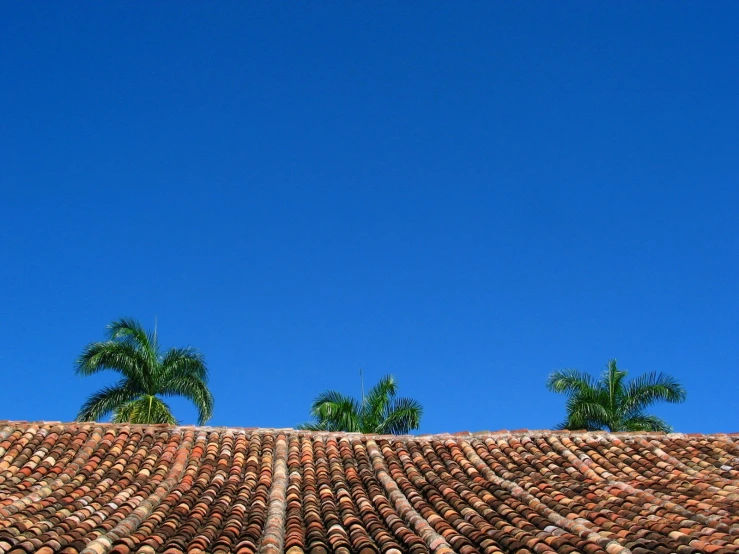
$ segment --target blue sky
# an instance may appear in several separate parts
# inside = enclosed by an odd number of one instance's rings
[[[736,2],[446,2],[78,3],[72,4],[5,3],[0,24],[0,193],[0,376],[4,391],[0,419],[71,420],[87,395],[115,379],[113,374],[84,379],[73,375],[73,362],[86,343],[103,338],[105,324],[125,314],[157,328],[165,346],[196,346],[207,356],[216,403],[213,425],[283,427],[304,421],[314,395],[329,388],[359,395],[359,368],[369,386],[386,372],[396,375],[403,393],[426,406],[421,432],[552,427],[564,417],[564,399],[544,390],[546,375],[567,366],[599,374],[611,357],[634,375],[660,370],[678,377],[688,390],[688,403],[653,410],[685,432],[739,431],[739,225],[739,114]],[[176,413],[185,424],[195,421],[194,408],[175,401]]]

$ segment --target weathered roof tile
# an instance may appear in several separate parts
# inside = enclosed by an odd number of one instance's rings
[[[739,550],[739,441],[736,435],[628,434],[520,430],[397,437],[275,429],[150,426],[0,421],[0,553],[131,554],[195,554],[236,552],[254,554],[393,554],[530,552],[540,554],[582,552],[588,554],[735,552]]]

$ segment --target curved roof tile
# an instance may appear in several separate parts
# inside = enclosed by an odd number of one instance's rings
[[[630,434],[537,431],[491,432],[422,436],[373,436],[344,433],[316,433],[283,429],[249,429],[62,423],[0,422],[0,554],[51,553],[78,554],[195,554],[235,552],[241,554],[334,554],[563,553],[610,554],[727,553],[739,551],[739,443],[734,435]]]

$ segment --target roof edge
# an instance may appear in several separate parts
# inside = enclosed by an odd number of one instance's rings
[[[523,429],[490,431],[486,430],[473,432],[465,431],[450,433],[390,435],[374,434],[364,434],[356,432],[324,431],[312,431],[289,428],[273,428],[226,426],[171,425],[165,424],[129,424],[105,422],[52,421],[0,420],[0,426],[28,426],[51,427],[59,426],[84,429],[91,427],[163,430],[193,430],[229,432],[241,432],[253,434],[292,434],[315,437],[363,437],[375,439],[410,440],[456,440],[466,438],[488,438],[560,436],[584,436],[621,438],[638,437],[730,437],[739,437],[739,432],[709,433],[688,433],[638,432],[620,432],[577,430],[535,430]]]

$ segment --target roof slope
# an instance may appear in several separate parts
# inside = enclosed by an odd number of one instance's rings
[[[71,554],[216,552],[263,553],[402,553],[583,552],[589,554],[727,552],[739,551],[739,444],[735,435],[704,436],[551,432],[512,432],[405,437],[272,430],[116,425],[0,422],[0,554],[30,552]]]

